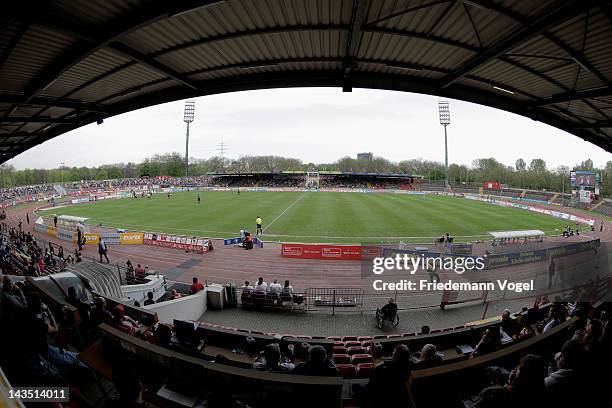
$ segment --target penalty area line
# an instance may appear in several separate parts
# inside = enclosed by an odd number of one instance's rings
[[[307,193],[305,193],[299,197],[295,200],[283,211],[275,218],[268,224],[267,224],[265,228],[262,229],[262,232],[264,232],[273,224],[280,218],[290,209],[299,201],[305,197]]]

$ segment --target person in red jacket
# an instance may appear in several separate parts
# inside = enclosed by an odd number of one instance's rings
[[[190,295],[195,294],[204,289],[204,286],[199,282],[198,281],[197,277],[193,277],[193,283],[190,288],[189,291],[189,293]]]

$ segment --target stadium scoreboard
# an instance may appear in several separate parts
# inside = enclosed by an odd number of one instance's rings
[[[570,172],[570,183],[571,187],[599,187],[600,183],[600,174],[593,171],[584,171],[574,170]]]

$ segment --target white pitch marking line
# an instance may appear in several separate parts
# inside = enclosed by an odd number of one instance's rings
[[[299,197],[295,200],[283,211],[275,218],[264,228],[263,227],[262,233],[264,232],[281,217],[291,208],[299,201],[304,198],[307,193],[305,193]]]

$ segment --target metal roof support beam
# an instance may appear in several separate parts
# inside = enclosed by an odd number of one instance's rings
[[[134,49],[118,42],[114,42],[109,45],[111,49],[122,54],[147,66],[166,76],[167,76],[180,83],[193,89],[197,89],[196,85],[186,78],[172,69],[161,63],[155,60],[150,58]]]
[[[353,0],[353,5],[352,9],[351,22],[349,27],[345,49],[345,60],[343,64],[343,79],[342,88],[343,92],[352,92],[352,83],[351,78],[352,71],[356,68],[353,61],[357,54],[358,48],[360,44],[362,34],[361,30],[366,20],[369,3],[369,0]]]
[[[45,123],[66,124],[73,124],[76,122],[73,120],[64,119],[45,117],[21,117],[9,116],[0,118],[0,123]],[[11,136],[15,136],[12,133]]]
[[[387,21],[387,20],[407,14],[412,12],[431,7],[441,4],[447,3],[451,0],[439,0],[435,1],[404,9],[387,15],[366,23],[365,26],[368,27],[373,26],[381,22]]]
[[[94,43],[88,43],[74,47],[67,53],[59,57],[45,69],[45,73],[30,85],[25,94],[25,103],[41,91],[49,86],[60,77],[63,73],[100,49],[128,34],[140,28],[175,15],[191,11],[214,4],[219,3],[219,0],[186,0],[178,2],[161,0],[156,0],[143,6],[141,10],[133,11],[127,18],[107,24],[113,29],[95,36],[98,40]],[[52,23],[57,23],[56,16],[47,16]]]
[[[590,98],[595,98],[612,96],[612,86],[608,87],[602,87],[584,91],[577,92],[575,91],[560,93],[532,104],[531,106],[534,107],[542,106],[572,101],[585,99]]]
[[[16,94],[0,94],[0,103],[15,104],[26,104],[38,106],[54,107],[78,110],[85,111],[104,112],[106,108],[104,106],[74,99],[61,98],[37,96],[30,98],[28,102],[24,96]]]
[[[571,18],[594,7],[594,0],[573,0],[559,4],[556,4],[554,8],[545,13],[541,16],[525,23],[519,28],[495,44],[489,47],[454,72],[450,74],[440,82],[440,88],[443,89],[454,83],[466,75],[476,70],[492,60],[511,50],[519,44],[535,36],[540,34],[552,26],[561,24]]]

